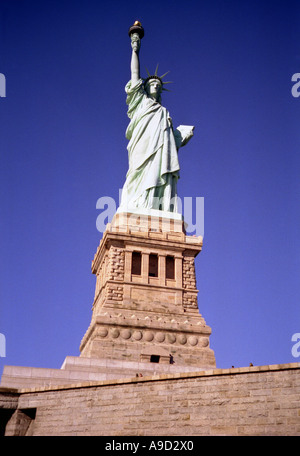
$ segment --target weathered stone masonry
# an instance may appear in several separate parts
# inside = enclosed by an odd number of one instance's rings
[[[195,373],[189,373],[85,383],[63,386],[13,391],[4,388],[0,389],[0,406],[2,410],[1,417],[9,417],[6,426],[6,435],[106,435],[119,436],[123,435],[172,436],[227,435],[241,436],[250,435],[300,435],[300,362],[291,364],[229,369],[217,369]]]
[[[96,276],[96,289],[91,323],[81,342],[81,357],[102,358],[132,362],[150,361],[155,356],[160,362],[173,359],[173,372],[185,365],[188,371],[192,366],[200,370],[215,367],[215,359],[213,351],[209,346],[209,338],[211,331],[198,309],[195,269],[195,258],[202,249],[202,238],[187,236],[184,231],[182,220],[172,221],[156,217],[136,216],[136,221],[131,214],[116,215],[105,232],[92,262],[92,271]],[[163,224],[168,221],[168,231],[164,230]]]

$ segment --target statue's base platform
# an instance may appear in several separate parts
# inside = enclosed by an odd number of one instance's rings
[[[157,375],[194,372],[198,370],[193,367],[183,366],[178,366],[174,364],[160,362],[160,363],[139,362],[116,360],[110,360],[106,358],[90,358],[71,356],[67,356],[61,368],[59,369],[28,367],[18,366],[4,366],[1,382],[1,387],[16,388],[21,389],[48,386],[71,385],[77,383],[141,377]]]
[[[119,207],[116,212],[116,214],[124,214],[141,216],[154,217],[166,219],[180,220],[183,221],[183,217],[181,213],[160,210],[148,208],[130,208],[130,209]]]
[[[182,215],[175,212],[169,212],[152,209],[143,209],[143,208],[129,212],[122,210],[119,207],[111,223],[107,225],[107,230],[116,230],[126,232],[132,232],[139,231],[146,232],[185,233],[185,223]]]

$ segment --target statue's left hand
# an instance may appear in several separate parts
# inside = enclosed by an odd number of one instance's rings
[[[192,126],[181,125],[174,130],[174,135],[177,148],[178,149],[183,146],[187,144],[192,137],[194,133],[194,128],[196,127]]]

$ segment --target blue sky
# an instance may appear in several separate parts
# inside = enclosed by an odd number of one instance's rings
[[[196,266],[199,308],[207,323],[212,327],[211,348],[215,351],[217,367],[275,364],[300,361],[291,354],[293,333],[300,333],[299,303],[300,293],[300,179],[299,135],[300,99],[292,96],[292,75],[300,72],[300,3],[296,1],[225,1],[217,0],[155,1],[33,1],[1,0],[0,5],[0,72],[6,76],[6,98],[0,98],[1,204],[0,237],[0,331],[6,337],[6,357],[0,358],[0,370],[4,364],[59,368],[67,355],[79,355],[79,344],[90,322],[95,283],[90,266],[101,237],[96,227],[98,197],[109,196],[117,200],[127,172],[127,156],[125,132],[128,124],[124,87],[130,77],[130,43],[127,32],[130,25],[138,18],[146,29],[140,54],[142,75],[146,76],[146,67],[153,71],[158,62],[160,74],[170,70],[171,92],[163,93],[163,103],[169,110],[175,126],[182,124],[195,125],[194,138],[179,153],[181,176],[178,187],[179,197],[205,197],[205,230],[203,250],[196,260]]]

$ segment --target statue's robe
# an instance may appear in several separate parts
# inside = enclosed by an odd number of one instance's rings
[[[179,144],[175,137],[171,119],[168,110],[159,103],[149,97],[144,89],[143,80],[139,79],[134,85],[130,80],[124,88],[127,94],[128,114],[130,122],[126,131],[126,137],[129,141],[127,148],[128,152],[129,167],[122,193],[121,207],[127,209],[140,207],[158,209],[173,212],[177,212],[177,181],[179,177],[179,166],[177,149]]]

